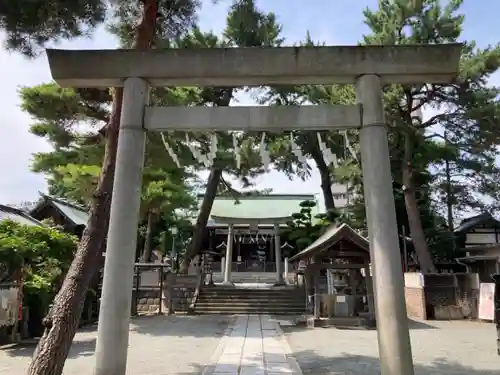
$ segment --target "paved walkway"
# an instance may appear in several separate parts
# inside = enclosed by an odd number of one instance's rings
[[[301,374],[300,370],[288,356],[290,350],[283,336],[278,323],[272,320],[270,316],[264,315],[260,316],[238,316],[235,321],[221,342],[213,357],[213,362],[204,370],[204,375],[263,375],[286,374]]]
[[[127,375],[201,375],[225,333],[229,323],[233,321],[230,316],[156,316],[135,318],[131,321],[127,368]],[[73,342],[64,370],[63,375],[92,375],[95,363],[94,353],[96,338],[96,329],[85,329],[78,332]],[[24,375],[29,364],[35,345],[19,345],[8,349],[0,350],[0,375]]]
[[[494,324],[464,321],[434,321],[418,322],[414,321],[410,323],[412,347],[415,369],[415,375],[500,375],[500,358],[496,352],[496,332]],[[330,328],[326,329],[321,328],[309,329],[294,327],[283,327],[294,356],[300,365],[304,375],[380,375],[377,339],[377,332],[373,330],[346,330]]]
[[[282,328],[269,316],[170,316],[133,318],[130,329],[130,341],[127,370],[127,375],[269,375],[286,374],[303,375],[296,362],[301,366],[304,375],[380,375],[377,345],[377,334],[375,330],[308,329],[300,327],[283,327],[288,340],[283,339]],[[500,361],[495,349],[496,333],[494,324],[461,321],[453,322],[412,322],[411,327],[412,346],[416,375],[499,375]],[[73,343],[64,371],[64,375],[91,374],[94,366],[95,330],[89,329],[78,332]],[[34,346],[21,346],[0,350],[0,374],[25,374]]]

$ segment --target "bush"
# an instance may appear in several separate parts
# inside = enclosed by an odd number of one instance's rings
[[[0,271],[0,280],[8,278],[18,278],[21,269],[23,273],[23,304],[38,311],[45,313],[58,289],[65,274],[71,263],[77,244],[77,238],[61,231],[57,227],[23,225],[9,220],[2,220],[0,224],[0,263],[2,267]]]

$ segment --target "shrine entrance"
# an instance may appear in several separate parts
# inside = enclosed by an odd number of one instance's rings
[[[322,131],[326,130],[359,129],[364,190],[373,273],[381,375],[410,375],[414,373],[404,296],[404,288],[391,174],[387,132],[382,99],[382,86],[388,84],[448,83],[456,78],[462,44],[430,45],[246,48],[226,48],[143,50],[47,50],[51,73],[55,81],[62,87],[95,88],[124,87],[123,104],[107,245],[101,308],[99,318],[95,375],[125,375],[128,349],[128,337],[142,175],[145,149],[146,131],[191,131],[210,132],[231,131],[290,132],[295,130]],[[220,87],[310,84],[352,84],[356,86],[357,105],[336,105],[264,107],[149,107],[149,86],[205,86]],[[268,166],[270,161],[263,137],[261,153],[264,166]],[[300,161],[305,159],[291,139],[291,150]],[[213,148],[209,154],[202,156],[208,166],[216,153]],[[329,150],[321,146],[326,160],[331,160]]]

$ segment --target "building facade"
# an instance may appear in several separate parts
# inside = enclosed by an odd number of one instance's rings
[[[316,202],[314,195],[271,195],[242,196],[237,199],[230,197],[217,197],[214,201],[201,251],[212,254],[215,268],[219,267],[225,274],[225,281],[230,282],[230,271],[244,272],[248,271],[263,272],[278,272],[283,270],[282,260],[293,250],[293,244],[289,243],[283,235],[289,221],[293,219],[293,214],[300,212],[301,208],[300,204],[305,201],[311,201]],[[318,212],[317,205],[311,208],[313,218]]]

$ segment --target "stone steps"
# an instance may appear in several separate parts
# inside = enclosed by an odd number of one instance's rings
[[[217,286],[213,287],[208,287],[202,290],[195,307],[195,313],[200,314],[261,314],[284,315],[299,315],[305,312],[305,296],[303,291],[293,287],[279,287],[266,289],[260,288],[242,288],[234,287]]]

